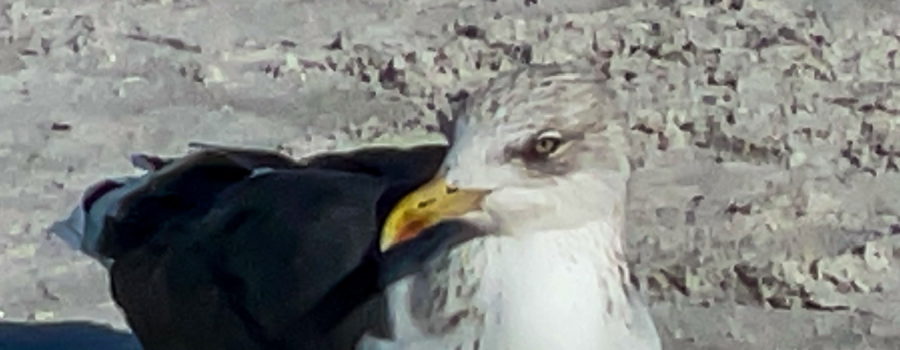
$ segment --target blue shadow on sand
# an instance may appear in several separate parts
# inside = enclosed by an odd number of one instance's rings
[[[141,349],[138,340],[130,333],[116,330],[107,326],[89,322],[72,321],[74,322],[41,323],[0,322],[0,350],[137,350]]]

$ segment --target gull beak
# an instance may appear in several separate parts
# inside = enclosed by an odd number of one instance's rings
[[[470,189],[461,189],[449,186],[443,177],[437,177],[404,197],[391,211],[382,229],[380,240],[380,249],[383,253],[397,244],[416,237],[425,229],[436,224],[442,220],[461,216],[467,213],[481,209],[482,199],[488,194],[490,190]]]

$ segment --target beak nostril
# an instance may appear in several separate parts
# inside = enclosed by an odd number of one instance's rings
[[[446,192],[447,194],[451,194],[457,192],[458,190],[458,188],[453,186],[447,186],[446,188]]]
[[[436,202],[436,199],[433,198],[417,203],[417,208],[422,209]]]

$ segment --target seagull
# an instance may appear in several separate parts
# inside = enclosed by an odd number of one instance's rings
[[[534,65],[503,73],[454,105],[450,148],[436,176],[398,202],[385,221],[379,244],[383,252],[416,237],[427,228],[447,220],[465,221],[480,230],[478,237],[464,242],[429,261],[424,268],[388,286],[387,292],[393,336],[389,337],[365,336],[356,349],[565,350],[660,350],[660,338],[637,288],[629,282],[629,269],[623,253],[626,196],[630,167],[626,157],[628,128],[627,115],[617,107],[616,95],[590,67],[571,63],[556,65]]]
[[[199,150],[182,157],[168,158],[144,154],[132,155],[131,164],[147,172],[138,175],[109,178],[89,187],[70,216],[49,230],[108,269],[112,295],[145,350],[289,350],[351,350],[366,329],[385,329],[384,287],[421,267],[432,256],[474,235],[475,231],[463,223],[449,221],[385,252],[378,251],[379,230],[390,209],[407,193],[434,176],[447,149],[439,144],[410,147],[367,147],[347,152],[328,152],[296,160],[272,151],[199,144]]]

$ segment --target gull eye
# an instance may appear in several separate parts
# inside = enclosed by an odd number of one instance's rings
[[[552,130],[547,130],[539,133],[532,143],[532,150],[535,155],[543,157],[549,156],[556,152],[561,146],[563,142],[562,136],[558,131]]]

